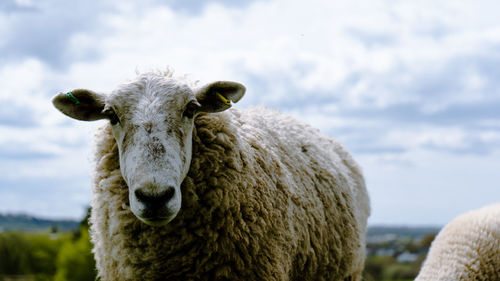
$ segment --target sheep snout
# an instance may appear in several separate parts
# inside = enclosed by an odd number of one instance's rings
[[[153,192],[151,186],[144,186],[136,189],[131,193],[131,205],[133,213],[142,221],[147,224],[156,226],[159,225],[163,225],[171,221],[177,214],[180,208],[178,201],[181,201],[177,198],[179,197],[174,186],[168,186],[160,191]],[[157,187],[156,190],[160,190]]]

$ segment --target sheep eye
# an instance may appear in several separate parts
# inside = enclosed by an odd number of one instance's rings
[[[187,104],[185,109],[183,113],[183,116],[189,118],[193,118],[194,116],[197,111],[201,106],[196,100],[192,100]]]
[[[104,112],[103,112],[107,117],[110,121],[111,125],[115,125],[120,122],[119,118],[113,109],[109,108],[109,109],[104,110]]]

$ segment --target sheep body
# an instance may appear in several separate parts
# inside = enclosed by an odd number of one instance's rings
[[[432,244],[431,248],[418,276],[415,281],[439,280],[460,281],[477,280],[500,280],[500,203],[492,205],[488,206],[464,214],[454,219],[440,231]]]
[[[108,123],[96,135],[95,169],[91,219],[91,234],[99,277],[103,280],[360,280],[365,258],[365,244],[366,224],[370,211],[369,200],[361,170],[352,158],[340,144],[316,130],[291,118],[263,108],[240,110],[233,109],[218,113],[202,114],[196,118],[193,134],[192,157],[189,171],[181,186],[182,196],[182,208],[173,221],[164,226],[154,227],[139,221],[130,210],[128,189],[120,171],[118,148]]]

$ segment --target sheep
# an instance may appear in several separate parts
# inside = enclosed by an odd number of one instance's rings
[[[99,277],[103,280],[360,280],[365,258],[365,240],[367,219],[370,213],[370,202],[360,167],[339,143],[307,125],[274,111],[259,107],[244,110],[228,109],[242,98],[246,90],[242,83],[219,81],[201,86],[173,76],[172,71],[153,71],[137,75],[136,79],[120,85],[108,95],[82,89],[56,95],[53,100],[54,106],[69,117],[86,121],[109,119],[96,135],[95,170],[91,206],[91,236]]]
[[[454,219],[441,230],[432,244],[428,255],[415,281],[437,280],[464,281],[473,280],[478,281],[485,280],[500,280],[500,203],[496,203],[464,214]]]

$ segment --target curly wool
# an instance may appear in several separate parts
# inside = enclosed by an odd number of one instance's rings
[[[432,244],[430,251],[416,280],[417,281],[435,280],[464,281],[500,280],[500,203],[466,213],[454,219],[442,229]]]
[[[360,169],[351,157],[341,145],[310,127],[273,111],[256,108],[242,111],[230,110],[221,113],[201,115],[197,117],[193,134],[193,154],[189,172],[181,187],[182,195],[182,207],[176,218],[165,226],[153,227],[140,222],[130,211],[127,186],[120,173],[118,150],[109,126],[104,126],[97,135],[96,156],[96,170],[94,178],[91,223],[91,233],[99,277],[103,280],[360,280],[364,264],[366,223],[370,211],[368,196]]]

